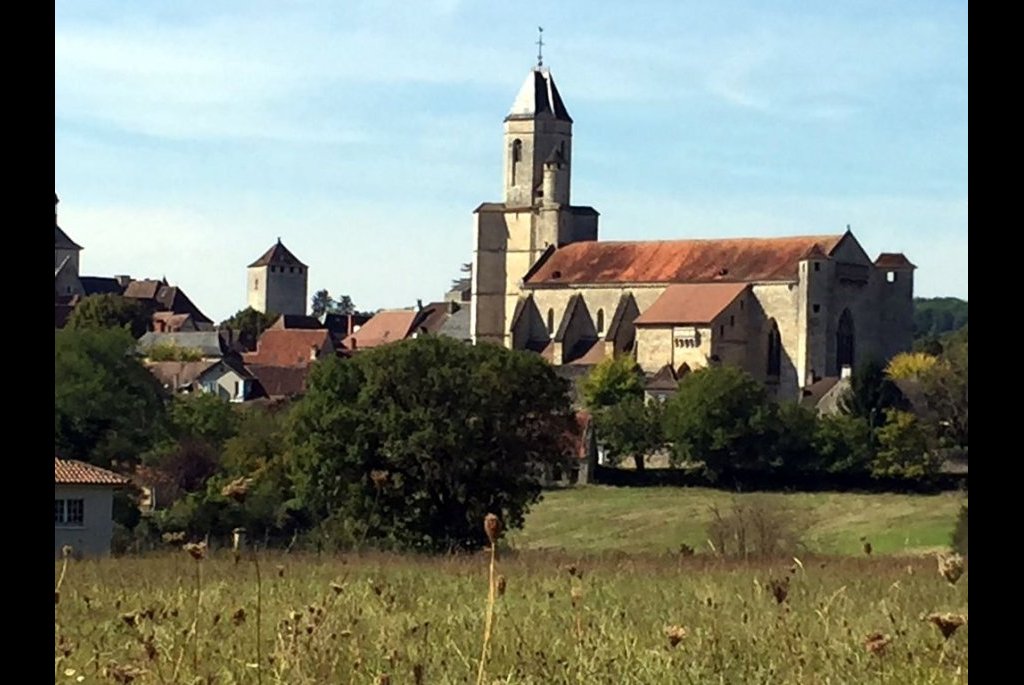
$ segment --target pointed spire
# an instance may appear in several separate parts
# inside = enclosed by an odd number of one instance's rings
[[[549,69],[539,66],[531,70],[518,93],[506,120],[521,119],[551,118],[572,123],[572,119],[569,115]]]

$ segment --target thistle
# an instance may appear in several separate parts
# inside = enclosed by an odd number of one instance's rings
[[[938,568],[939,572],[951,585],[955,585],[964,572],[964,560],[962,556],[955,554],[947,556],[938,555]]]
[[[664,632],[669,642],[670,647],[676,647],[687,635],[687,631],[685,627],[674,625],[665,627]]]

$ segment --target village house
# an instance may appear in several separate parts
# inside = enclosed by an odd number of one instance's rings
[[[55,460],[55,557],[61,557],[63,546],[70,546],[75,555],[92,556],[102,556],[110,553],[113,530],[113,494],[116,489],[126,485],[128,480],[113,472],[80,461],[60,459],[58,456]]]

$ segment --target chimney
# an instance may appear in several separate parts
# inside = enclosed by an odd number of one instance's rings
[[[115,275],[114,279],[119,286],[123,288],[127,286],[133,279],[128,275]]]
[[[850,378],[852,374],[852,370],[850,365],[842,365],[840,372],[840,379],[846,379]]]
[[[346,335],[348,336],[352,335],[353,331],[353,322],[354,316],[351,314],[346,315],[347,319],[346,328],[347,332]]]
[[[417,309],[417,311],[422,311],[423,307],[421,299],[417,299],[416,303]]]
[[[813,369],[809,369],[806,376],[805,383],[805,387],[812,385],[816,380],[815,375]]]

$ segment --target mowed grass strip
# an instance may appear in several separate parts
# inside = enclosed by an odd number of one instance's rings
[[[862,554],[862,537],[870,541],[875,555],[918,555],[948,549],[956,515],[967,495],[955,492],[927,495],[837,493],[768,493],[738,494],[705,488],[622,488],[606,486],[588,486],[545,492],[544,500],[529,513],[523,530],[510,533],[510,542],[518,549],[560,549],[572,552],[662,553],[677,550],[682,543],[707,551],[707,526],[712,520],[711,506],[717,506],[724,512],[735,498],[761,497],[787,507],[808,524],[803,541],[811,553],[847,555]]]

